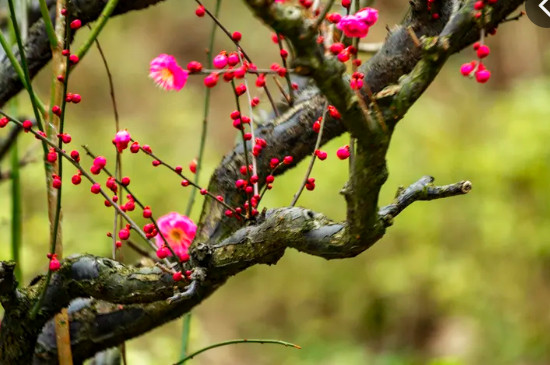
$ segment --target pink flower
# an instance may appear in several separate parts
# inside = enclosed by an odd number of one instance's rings
[[[342,30],[347,37],[356,37],[361,38],[365,37],[368,33],[369,27],[375,24],[378,18],[378,10],[371,8],[365,8],[360,10],[360,11],[353,15],[344,16],[337,25],[338,29]]]
[[[376,9],[370,8],[364,8],[355,14],[355,17],[363,22],[369,27],[373,25],[377,22],[378,18],[378,12]]]
[[[118,152],[120,153],[125,149],[127,148],[130,141],[131,141],[131,137],[129,133],[125,130],[122,130],[117,132],[114,139],[113,138],[113,142],[117,148]]]
[[[184,259],[188,257],[188,249],[192,242],[195,236],[197,227],[191,219],[175,212],[171,212],[157,219],[157,224],[160,230],[160,231],[176,254],[180,259]],[[157,247],[162,248],[164,245],[164,241],[159,233],[155,237]]]
[[[361,38],[365,37],[368,33],[369,27],[362,21],[358,19],[353,15],[348,16],[344,16],[338,24],[338,29],[342,30],[347,37],[356,37]]]
[[[158,85],[166,90],[181,90],[185,84],[188,78],[189,72],[180,67],[173,56],[165,54],[161,54],[150,62],[150,71],[149,75]]]

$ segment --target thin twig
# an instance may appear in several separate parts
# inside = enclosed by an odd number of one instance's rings
[[[297,192],[296,192],[290,205],[292,207],[294,207],[303,191],[313,168],[314,163],[317,157],[316,152],[320,146],[322,138],[323,130],[325,122],[326,114],[327,112],[328,102],[325,102],[322,118],[320,125],[320,129],[318,135],[314,149],[310,162],[303,180]]]

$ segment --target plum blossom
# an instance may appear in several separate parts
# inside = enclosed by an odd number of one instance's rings
[[[197,227],[191,219],[176,212],[172,212],[157,218],[157,224],[162,234],[180,260],[184,260],[188,259],[188,250],[195,236]],[[166,244],[159,233],[155,237],[157,247],[162,248]]]
[[[149,75],[154,81],[159,86],[166,90],[181,90],[185,84],[188,78],[189,72],[178,65],[174,57],[166,54],[161,54],[150,62],[150,71]]]
[[[374,25],[378,19],[378,10],[371,8],[364,8],[355,14],[342,17],[337,26],[341,30],[344,32],[345,36],[350,37],[354,37],[361,38],[365,37],[368,33],[370,26]]]
[[[113,142],[117,148],[118,152],[120,153],[127,148],[130,141],[131,141],[131,137],[127,130],[122,130],[117,132],[114,139],[113,138]]]

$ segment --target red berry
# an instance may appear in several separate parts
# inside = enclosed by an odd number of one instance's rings
[[[194,159],[190,162],[189,167],[189,168],[192,173],[196,173],[197,167],[197,161],[198,160]]]
[[[320,150],[316,150],[315,155],[316,153],[316,155],[320,160],[324,160],[326,159],[328,155],[327,152]]]
[[[344,49],[344,45],[341,43],[333,43],[330,47],[329,49],[332,54],[336,55],[343,51]]]
[[[62,188],[61,187],[62,183],[61,179],[60,179],[57,177],[52,180],[52,187],[56,189]]]
[[[158,160],[153,160],[152,163],[153,166],[156,167],[160,165],[162,163]]]
[[[172,276],[173,280],[177,282],[178,281],[182,280],[183,275],[182,274],[179,270],[178,272],[175,272]]]
[[[243,95],[246,91],[246,85],[244,84],[240,84],[235,87],[235,93],[239,96]]]
[[[73,175],[71,179],[72,183],[75,185],[76,185],[80,184],[82,179],[81,178],[80,174],[76,173],[78,174]]]
[[[205,14],[205,9],[203,5],[199,5],[195,11],[195,14],[199,17],[203,17]]]
[[[73,20],[70,24],[70,28],[74,30],[80,28],[82,24],[81,20],[77,19]]]
[[[190,184],[189,181],[184,179],[183,181],[182,179],[181,185],[184,187],[190,186],[188,185]]]
[[[201,195],[205,195],[207,194],[207,190],[203,188],[200,189],[200,193]]]
[[[100,184],[96,183],[94,183],[91,187],[90,191],[94,194],[98,194],[99,193],[101,189]]]
[[[135,153],[139,152],[140,148],[139,143],[136,141],[135,143],[134,141],[130,147],[130,151],[133,153]]]
[[[0,128],[4,128],[9,122],[9,119],[7,117],[3,117],[1,118],[0,119]]]
[[[247,185],[246,184],[245,180],[241,179],[237,179],[239,180],[236,180],[235,185],[237,189],[240,189]]]
[[[474,4],[474,8],[475,10],[479,10],[483,9],[485,5],[483,1],[479,0],[481,1],[476,1]]]
[[[80,103],[81,99],[81,95],[79,94],[72,94],[71,102],[75,104],[76,104]]]
[[[146,218],[150,218],[152,216],[152,212],[149,206],[146,206],[143,210],[143,217]]]
[[[55,258],[55,254],[54,254],[51,259],[49,265],[49,270],[54,272],[60,269],[60,263],[56,257]]]
[[[233,41],[238,42],[241,40],[242,36],[242,34],[240,32],[236,31],[234,33],[233,31],[232,37]]]
[[[486,57],[490,54],[490,49],[488,46],[484,45],[480,45],[480,46],[477,50],[477,54],[478,58],[482,59]]]
[[[230,116],[232,120],[239,119],[240,117],[240,112],[237,110],[235,110],[231,112]]]
[[[187,64],[187,69],[188,69],[190,73],[197,73],[201,71],[202,69],[202,65],[200,62],[194,61],[192,61]]]
[[[204,80],[204,85],[209,88],[211,88],[215,86],[217,84],[218,80],[219,77],[217,73],[211,73],[211,74],[207,76]]]
[[[279,159],[275,158],[272,158],[270,161],[270,168],[273,169],[278,166],[280,162]]]
[[[106,162],[107,162],[106,158],[103,156],[98,156],[94,159],[93,164],[99,167],[100,168],[102,168],[106,166]]]
[[[348,158],[349,158],[350,154],[349,146],[347,145],[343,147],[342,147],[337,150],[337,155],[339,159],[344,160]]]
[[[485,69],[479,69],[475,74],[476,81],[479,83],[485,83],[490,79],[491,75],[490,71]]]
[[[69,60],[72,65],[73,63],[73,65],[78,63],[79,62],[79,58],[76,54],[72,54],[69,56]]]
[[[30,120],[25,120],[24,122],[23,120],[22,126],[25,132],[29,132],[31,129],[33,124],[32,123]]]
[[[121,179],[121,185],[126,186],[128,186],[130,183],[130,178],[126,176]]]
[[[71,151],[70,155],[73,160],[77,162],[81,161],[80,160],[79,152],[76,150],[72,150],[74,151]]]
[[[327,108],[330,116],[335,119],[339,119],[341,118],[341,114],[339,112],[334,106],[330,105]]]
[[[130,236],[130,231],[128,229],[124,228],[119,231],[118,235],[121,240],[127,240]]]
[[[283,163],[286,165],[288,165],[292,163],[293,161],[293,157],[291,156],[285,156],[283,160]]]
[[[274,177],[273,175],[268,175],[266,178],[266,183],[271,184],[269,183],[273,183],[275,178]]]
[[[169,250],[166,246],[161,246],[156,252],[156,254],[159,259],[163,259],[167,257],[171,254]]]

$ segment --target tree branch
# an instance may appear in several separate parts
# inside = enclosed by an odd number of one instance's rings
[[[50,46],[43,21],[40,17],[30,28],[28,38],[25,48],[28,64],[30,74],[32,78],[48,63],[52,56]],[[7,101],[18,93],[23,87],[17,75],[6,56],[0,62],[0,106],[4,105]],[[104,5],[104,1],[82,0],[72,2],[71,11],[71,18],[79,18],[84,25],[97,19],[103,9]],[[164,0],[120,0],[112,15],[119,15],[134,10],[141,10]],[[51,7],[52,21],[56,21],[53,13],[55,10],[55,2]],[[15,53],[19,60],[19,53],[15,52]]]

